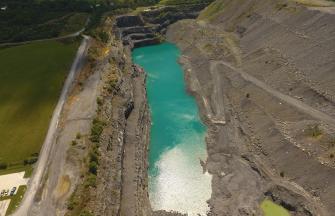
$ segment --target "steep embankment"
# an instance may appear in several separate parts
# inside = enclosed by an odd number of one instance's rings
[[[186,20],[178,22],[168,28],[167,37],[181,48],[184,55],[181,60],[184,66],[190,90],[197,98],[204,118],[209,126],[207,170],[213,175],[211,205],[213,215],[259,215],[259,204],[262,199],[268,197],[285,207],[294,215],[332,215],[335,209],[335,173],[334,146],[335,92],[334,79],[335,21],[334,9],[330,4],[325,7],[316,7],[317,0],[313,4],[297,1],[239,0],[221,0],[215,2],[202,12],[198,20]]]
[[[150,215],[151,211],[147,193],[147,158],[148,140],[150,120],[146,99],[145,88],[144,84],[145,78],[144,72],[140,69],[131,64],[130,50],[122,45],[121,41],[115,39],[113,35],[110,35],[106,57],[98,63],[93,73],[100,75],[101,84],[98,89],[97,108],[97,113],[91,129],[90,142],[94,143],[89,157],[91,161],[98,161],[98,167],[94,181],[87,177],[82,184],[77,187],[77,189],[69,202],[76,203],[73,209],[67,215],[77,215],[84,210],[95,215]],[[106,31],[112,31],[111,28],[106,27]],[[98,160],[93,158],[98,156]],[[91,163],[89,168],[91,173]]]
[[[60,121],[55,138],[56,142],[52,147],[50,159],[36,195],[32,196],[33,202],[31,210],[28,215],[144,215],[152,215],[147,192],[147,154],[150,117],[149,117],[144,84],[145,78],[144,72],[131,63],[130,50],[112,35],[112,20],[108,18],[97,32],[103,32],[108,36],[108,40],[101,42],[98,38],[92,39],[86,60],[80,74],[76,75],[74,85],[60,117]]]
[[[147,149],[143,145],[148,143],[148,138],[146,137],[148,133],[148,121],[144,124],[140,121],[140,125],[147,125],[145,131],[134,131],[134,125],[138,120],[138,111],[132,111],[128,121],[132,122],[128,127],[132,132],[129,133],[129,140],[135,140],[141,137],[145,140],[138,143],[138,146],[131,143],[125,144],[124,151],[122,177],[122,185],[120,209],[119,214],[124,215],[182,215],[175,212],[171,212],[159,211],[151,212],[150,205],[148,201],[147,180],[147,162],[148,158],[147,153]],[[190,18],[196,18],[200,11],[206,4],[198,5],[170,6],[146,10],[141,12],[137,15],[125,15],[116,17],[114,29],[117,38],[121,40],[124,47],[123,51],[128,60],[125,63],[125,65],[130,65],[129,59],[129,51],[133,48],[160,43],[168,25],[181,19]],[[134,100],[134,108],[138,107],[137,103],[145,93],[143,86],[135,85],[132,86],[133,91],[136,91],[133,96]],[[141,175],[135,172],[137,170],[142,170]],[[142,193],[133,193],[139,189]],[[146,99],[140,103],[146,104]],[[141,184],[134,184],[139,181]]]
[[[92,44],[88,52],[88,57],[82,70],[76,80],[74,89],[67,102],[61,118],[61,123],[56,136],[57,142],[53,149],[49,165],[33,203],[32,214],[37,215],[79,215],[83,214],[91,215],[180,215],[162,211],[152,212],[149,201],[147,185],[148,181],[147,169],[150,117],[148,111],[145,87],[145,74],[141,69],[133,65],[131,61],[130,51],[135,46],[140,46],[160,42],[161,35],[168,24],[183,18],[194,18],[205,5],[199,6],[183,6],[182,8],[171,6],[148,11],[144,14],[137,16],[108,17],[96,31],[102,35],[106,36],[105,40],[99,40],[99,36],[92,40]],[[159,20],[155,18],[160,13]]]
[[[147,9],[143,11],[139,12],[135,15],[124,15],[116,17],[116,34],[118,38],[122,40],[124,45],[125,45],[131,49],[133,48],[156,44],[161,42],[168,26],[173,23],[179,20],[186,19],[193,19],[197,17],[202,9],[206,7],[209,3],[203,3],[203,4],[168,6],[163,6],[151,9]]]

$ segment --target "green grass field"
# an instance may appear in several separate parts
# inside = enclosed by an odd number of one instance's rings
[[[23,198],[23,196],[27,188],[26,186],[19,186],[17,193],[11,198],[11,201],[6,212],[6,215],[10,215],[10,214],[14,213],[15,209],[19,206]]]
[[[278,205],[275,203],[269,200],[265,200],[261,203],[261,207],[264,216],[290,216],[289,212],[284,208],[282,206]]]
[[[33,155],[39,152],[47,131],[49,122],[58,99],[65,79],[78,48],[79,42],[72,42],[64,43],[53,41],[34,43],[20,46],[0,49],[0,138],[0,162],[6,162],[9,166],[7,169],[15,168],[23,166],[23,160],[29,158]]]
[[[13,213],[17,207],[21,202],[23,198],[23,196],[28,186],[22,185],[18,187],[17,192],[14,196],[9,196],[0,198],[0,201],[8,199],[8,198],[12,200],[11,201],[6,212],[6,215],[9,215]]]
[[[60,36],[62,36],[73,33],[80,30],[84,27],[87,20],[89,16],[89,14],[85,13],[75,13],[75,14],[68,18],[67,22],[63,28],[62,33],[61,31]]]

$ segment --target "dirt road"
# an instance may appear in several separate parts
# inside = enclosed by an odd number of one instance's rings
[[[85,36],[77,52],[77,54],[71,68],[68,76],[66,80],[58,102],[53,114],[45,140],[40,153],[40,156],[33,174],[28,184],[28,188],[26,192],[23,200],[20,206],[14,214],[18,216],[23,216],[28,215],[28,212],[31,207],[33,203],[36,192],[40,185],[42,178],[44,172],[45,172],[50,154],[51,152],[52,146],[55,141],[55,135],[63,106],[66,100],[71,86],[85,55],[84,55],[89,43],[89,37]]]
[[[268,85],[252,76],[248,74],[242,70],[234,67],[228,63],[223,61],[213,61],[210,63],[214,64],[213,68],[214,68],[220,65],[223,65],[237,72],[241,75],[243,79],[252,83],[258,87],[269,93],[275,97],[285,102],[307,114],[315,118],[325,122],[331,125],[335,125],[335,119],[332,117],[304,103],[299,100],[287,95],[280,92],[274,89]]]
[[[79,36],[79,35],[85,31],[85,28],[83,28],[78,31],[67,35],[58,37],[42,39],[26,41],[21,42],[5,43],[0,44],[0,47],[4,46],[8,46],[21,45],[34,42],[41,42],[46,41],[57,40],[71,38]]]

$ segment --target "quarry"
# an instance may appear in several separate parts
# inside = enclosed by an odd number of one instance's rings
[[[39,158],[45,159],[45,167],[39,170],[39,161],[27,185],[27,192],[14,215],[71,215],[174,216],[188,215],[229,216],[333,216],[335,209],[335,8],[335,2],[318,0],[216,0],[211,2],[149,6],[131,11],[107,13],[93,35],[84,36],[79,52],[80,58],[73,69],[75,74],[64,100],[50,148],[45,154],[41,152]],[[33,183],[39,174],[39,184]]]

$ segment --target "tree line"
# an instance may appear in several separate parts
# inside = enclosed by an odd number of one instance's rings
[[[0,7],[6,7],[6,10],[0,10],[0,43],[9,42],[15,42],[53,37],[57,37],[67,23],[68,16],[75,13],[89,13],[91,16],[92,23],[98,19],[102,13],[115,9],[148,5],[156,3],[159,0],[112,0],[114,1],[106,0],[25,0],[2,0],[0,3]]]

